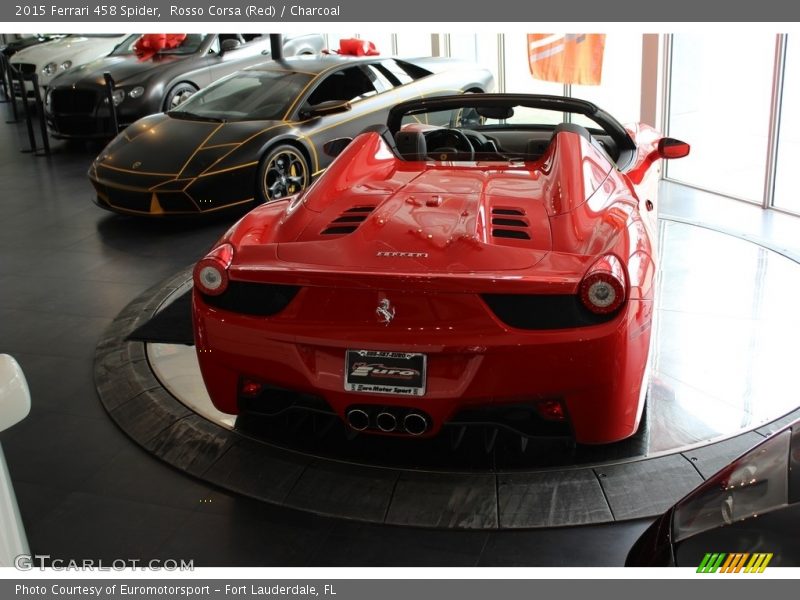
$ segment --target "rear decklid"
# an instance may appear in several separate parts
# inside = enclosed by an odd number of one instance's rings
[[[332,203],[329,198],[311,197],[287,221],[278,236],[277,257],[285,263],[344,269],[438,273],[494,272],[527,269],[539,262],[552,247],[548,215],[540,198],[543,192],[538,179],[530,177],[530,173],[506,169],[499,170],[488,165],[475,167],[433,167],[425,169],[408,181],[369,190],[349,189]],[[289,225],[291,218],[303,222]]]

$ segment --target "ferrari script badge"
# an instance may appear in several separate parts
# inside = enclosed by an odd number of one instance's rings
[[[378,306],[375,311],[379,321],[387,326],[395,318],[395,309],[388,298],[385,298],[380,301]]]

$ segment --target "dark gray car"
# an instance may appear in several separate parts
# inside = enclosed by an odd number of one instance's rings
[[[628,555],[626,566],[668,566],[691,567],[702,573],[760,572],[769,565],[800,567],[800,537],[797,532],[800,521],[800,420],[795,420],[724,467],[676,504],[650,526],[634,545]]]
[[[220,78],[243,68],[263,62],[270,58],[270,39],[268,34],[189,34],[179,47],[163,50],[145,60],[140,60],[133,50],[140,33],[127,38],[106,57],[65,72],[54,79],[48,88],[46,110],[48,126],[55,137],[72,138],[102,138],[117,135],[112,129],[109,108],[105,90],[104,73],[109,72],[115,84],[114,99],[120,127],[124,127],[144,116],[174,108],[195,92]],[[284,56],[319,53],[324,45],[324,38],[319,34],[283,37]]]

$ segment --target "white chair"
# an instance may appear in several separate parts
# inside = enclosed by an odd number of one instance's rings
[[[13,566],[15,558],[20,555],[29,555],[30,551],[4,455],[0,447],[0,533],[0,566]],[[7,354],[0,354],[0,432],[16,424],[26,417],[30,411],[30,392],[23,371],[15,359]]]

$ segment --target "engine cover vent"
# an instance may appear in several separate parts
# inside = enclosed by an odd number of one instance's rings
[[[321,235],[346,235],[354,232],[358,227],[369,215],[374,210],[375,206],[356,206],[346,210],[329,224],[321,233]]]
[[[491,214],[492,236],[500,238],[526,240],[530,240],[529,222],[525,216],[525,212],[523,209],[514,207],[492,207]]]

